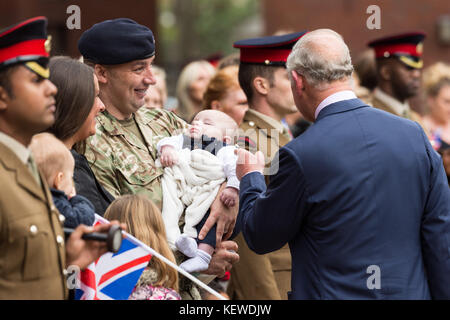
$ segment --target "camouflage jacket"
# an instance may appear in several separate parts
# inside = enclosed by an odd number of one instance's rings
[[[135,119],[147,145],[143,144],[139,138],[123,129],[119,121],[106,111],[98,115],[97,120],[96,134],[87,140],[85,155],[98,181],[115,197],[126,194],[142,194],[148,196],[161,210],[162,202],[162,192],[160,180],[163,174],[163,169],[155,165],[157,156],[156,144],[161,138],[181,133],[182,129],[186,127],[186,123],[171,112],[160,109],[148,109],[143,107],[135,113]]]

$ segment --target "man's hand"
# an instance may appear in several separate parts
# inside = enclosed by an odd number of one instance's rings
[[[76,195],[76,190],[74,185],[71,192],[68,196],[68,199],[70,199]]]
[[[79,225],[69,237],[66,243],[66,265],[77,265],[82,270],[86,268],[91,263],[98,259],[102,255],[108,251],[107,247],[107,243],[103,241],[85,240],[82,239],[82,235],[86,233],[98,232],[101,233],[107,233],[112,224],[119,224],[117,221],[113,221],[109,224],[102,224],[94,227],[90,227],[83,225]],[[125,231],[126,225],[124,224],[120,224],[121,228]]]
[[[226,182],[222,184],[216,197],[210,208],[210,214],[199,234],[198,237],[201,241],[205,237],[209,230],[217,223],[216,230],[216,246],[218,246],[222,240],[226,240],[232,235],[236,221],[237,216],[238,212],[238,204],[232,207],[228,207],[224,205],[220,198],[222,192],[226,186]]]
[[[239,255],[237,254],[238,246],[236,242],[232,241],[224,241],[217,245],[208,268],[207,270],[203,271],[203,273],[211,275],[215,275],[220,278],[224,276],[226,271],[231,270],[233,264],[239,262]]]
[[[239,180],[241,180],[243,176],[250,172],[255,171],[260,172],[262,175],[265,166],[265,162],[264,155],[261,151],[257,151],[254,155],[248,151],[240,148],[235,150],[235,153],[238,157],[236,167],[236,175]]]

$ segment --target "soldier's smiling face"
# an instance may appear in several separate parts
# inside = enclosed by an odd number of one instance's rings
[[[108,66],[106,74],[107,80],[107,88],[106,92],[109,104],[113,104],[116,109],[125,115],[130,115],[145,104],[146,93],[150,85],[156,84],[156,80],[152,68],[152,64],[155,56],[145,59],[137,60],[115,66]]]

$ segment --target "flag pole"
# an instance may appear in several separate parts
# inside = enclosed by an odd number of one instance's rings
[[[122,232],[129,238],[141,246],[148,250],[151,255],[156,257],[161,260],[165,263],[179,272],[202,288],[207,291],[221,300],[228,300],[223,296],[195,277],[189,273],[182,269],[171,261],[157,252],[153,249],[137,239],[128,233]]]

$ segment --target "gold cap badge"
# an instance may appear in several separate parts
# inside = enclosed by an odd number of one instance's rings
[[[50,54],[51,48],[51,43],[52,37],[50,34],[47,38],[47,39],[44,44],[46,52],[49,54]]]
[[[423,42],[422,42],[418,43],[418,44],[416,48],[416,50],[418,54],[422,54],[423,52]]]

